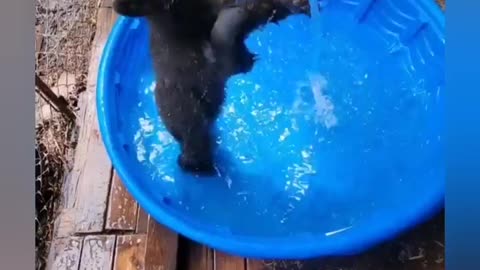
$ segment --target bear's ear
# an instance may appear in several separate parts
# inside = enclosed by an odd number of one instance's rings
[[[152,0],[114,0],[113,5],[113,9],[120,15],[130,17],[140,17],[148,15],[149,12],[151,8],[150,1]]]

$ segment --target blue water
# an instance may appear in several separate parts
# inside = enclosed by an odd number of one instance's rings
[[[438,37],[435,28],[427,27],[412,39],[404,38],[395,31],[409,28],[415,21],[405,12],[391,12],[394,2],[388,0],[381,11],[371,14],[365,22],[359,23],[351,10],[359,4],[355,1],[339,1],[343,5],[335,5],[318,14],[313,21],[303,16],[294,16],[279,25],[270,25],[252,35],[246,42],[249,48],[261,56],[251,73],[233,77],[228,81],[227,96],[223,112],[217,123],[219,150],[217,154],[219,177],[199,178],[185,174],[178,169],[176,160],[179,150],[159,119],[153,96],[154,79],[148,48],[131,44],[147,44],[147,28],[143,20],[133,20],[118,49],[122,56],[111,61],[116,96],[108,101],[113,110],[105,109],[113,120],[108,126],[122,164],[116,166],[128,166],[129,175],[145,196],[151,198],[173,216],[196,228],[213,233],[262,238],[306,236],[327,237],[353,231],[358,234],[367,228],[398,222],[422,208],[439,200],[444,189],[443,150],[443,40]],[[392,18],[385,19],[390,11]]]

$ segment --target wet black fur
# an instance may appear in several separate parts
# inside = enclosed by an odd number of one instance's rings
[[[225,96],[225,85],[228,78],[233,75],[250,71],[254,65],[255,57],[245,46],[244,41],[248,34],[271,19],[274,22],[284,18],[290,13],[282,8],[281,12],[273,13],[275,6],[260,12],[254,12],[234,6],[219,9],[208,0],[115,0],[113,4],[114,10],[121,15],[132,17],[146,17],[150,26],[151,53],[156,76],[155,98],[161,118],[167,129],[181,146],[181,153],[178,158],[178,164],[186,171],[211,174],[215,172],[213,159],[214,145],[212,132],[214,123],[221,111]],[[228,9],[234,9],[239,12],[232,12]],[[219,13],[224,14],[217,20]]]

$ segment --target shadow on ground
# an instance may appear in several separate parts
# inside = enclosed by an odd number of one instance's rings
[[[375,247],[364,253],[355,256],[345,257],[334,257],[304,261],[265,261],[265,270],[371,270],[445,270],[444,257],[444,243],[445,213],[443,209],[441,212],[426,222],[390,241]]]

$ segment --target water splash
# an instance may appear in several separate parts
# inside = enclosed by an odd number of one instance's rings
[[[338,124],[338,120],[334,113],[334,109],[335,107],[333,103],[329,97],[324,94],[327,84],[325,77],[319,74],[315,74],[309,76],[311,87],[316,105],[317,118],[316,120],[322,124],[328,129],[332,128]]]
[[[254,52],[262,56],[251,73],[233,77],[229,82],[224,110],[217,123],[219,148],[227,154],[218,154],[220,176],[213,179],[200,179],[184,175],[177,169],[176,158],[180,149],[158,118],[144,116],[145,111],[151,116],[157,114],[152,92],[154,85],[153,80],[147,76],[140,82],[142,86],[131,100],[134,101],[130,118],[124,121],[134,126],[127,134],[137,151],[139,180],[145,188],[151,189],[161,203],[166,196],[169,207],[177,211],[187,211],[192,218],[201,222],[219,224],[217,229],[237,233],[270,235],[275,236],[288,234],[311,233],[330,236],[346,231],[381,202],[394,208],[393,190],[404,189],[412,185],[412,172],[425,162],[417,161],[413,164],[402,159],[406,152],[420,153],[420,160],[425,160],[428,151],[419,152],[412,144],[431,149],[438,141],[438,136],[427,138],[420,136],[422,131],[410,131],[427,118],[423,113],[436,107],[432,100],[438,99],[438,92],[424,92],[431,87],[418,81],[417,89],[408,88],[413,84],[407,82],[401,99],[390,93],[398,93],[399,81],[413,78],[392,78],[385,87],[376,86],[381,69],[373,52],[367,60],[360,51],[366,49],[350,39],[329,32],[328,26],[322,30],[325,35],[312,34],[318,29],[306,19],[293,18],[280,26],[265,27],[260,44],[256,36],[248,44]],[[386,191],[372,200],[370,190],[372,186],[380,186]],[[133,92],[122,85],[125,93]]]

